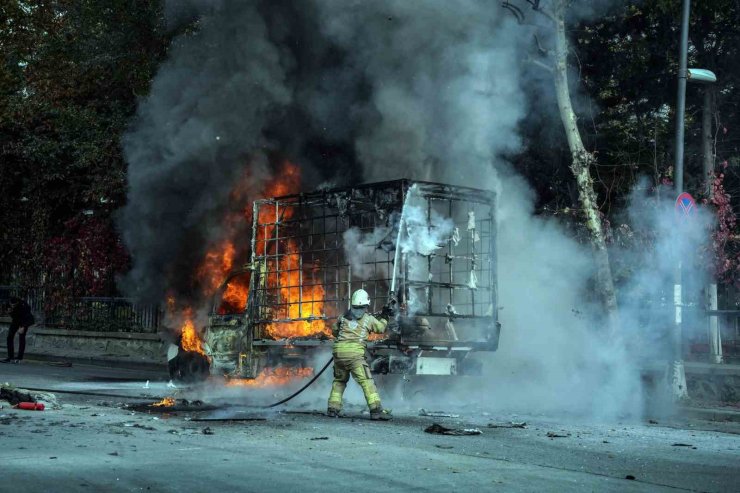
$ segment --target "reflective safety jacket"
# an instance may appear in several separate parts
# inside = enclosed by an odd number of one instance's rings
[[[353,319],[349,312],[338,319],[336,323],[332,326],[332,330],[335,340],[333,349],[335,353],[340,352],[355,352],[364,353],[366,347],[367,339],[370,333],[384,333],[388,324],[387,320],[376,318],[368,313],[366,313],[359,319]]]

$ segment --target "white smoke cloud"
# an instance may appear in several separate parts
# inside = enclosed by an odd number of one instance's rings
[[[381,249],[381,242],[387,238],[391,230],[385,227],[379,227],[372,230],[364,232],[359,227],[353,227],[343,232],[342,244],[344,253],[344,257],[348,262],[351,268],[352,276],[357,279],[365,280],[370,278],[374,273],[374,266],[373,262],[386,260],[387,253]]]

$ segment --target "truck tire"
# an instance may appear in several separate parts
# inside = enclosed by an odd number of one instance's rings
[[[191,384],[203,382],[207,379],[210,373],[209,362],[207,358],[199,353],[180,350],[176,357],[169,361],[168,366],[170,378],[177,382]]]

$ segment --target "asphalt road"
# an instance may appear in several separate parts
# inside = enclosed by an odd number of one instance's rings
[[[234,406],[212,411],[172,413],[139,412],[123,407],[123,403],[150,402],[167,391],[162,373],[80,366],[63,368],[31,363],[23,365],[0,365],[0,382],[8,381],[20,386],[139,396],[134,399],[56,393],[62,408],[35,412],[0,409],[0,491],[171,491],[175,492],[238,491],[495,491],[740,491],[740,428],[739,424],[674,420],[658,423],[587,423],[565,417],[490,415],[479,409],[454,410],[460,418],[421,417],[417,411],[396,411],[392,423],[371,422],[359,407],[348,410],[347,418],[329,419],[304,406],[267,410]],[[481,436],[447,436],[424,433],[425,428],[435,422],[451,428],[480,428]],[[526,428],[488,428],[489,422],[527,421]],[[195,421],[200,418],[238,416],[254,419],[247,421]],[[240,393],[255,392],[248,388],[231,390]],[[222,404],[234,399],[221,395]],[[563,437],[547,437],[550,432]]]

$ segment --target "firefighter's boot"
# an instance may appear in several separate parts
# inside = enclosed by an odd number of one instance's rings
[[[340,410],[332,407],[328,407],[326,414],[327,417],[336,418],[340,417]]]
[[[384,421],[388,421],[392,419],[392,414],[391,416],[390,410],[383,409],[381,405],[370,409],[370,416],[371,420]]]

